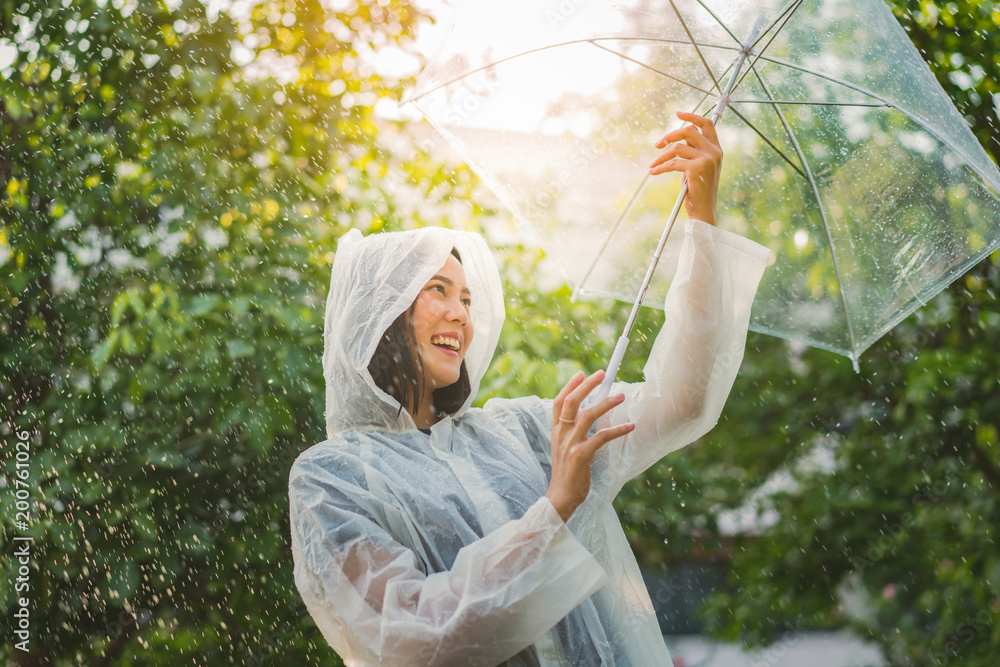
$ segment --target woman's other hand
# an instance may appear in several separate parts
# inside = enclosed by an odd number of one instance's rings
[[[650,165],[649,173],[653,175],[669,172],[684,172],[688,182],[688,191],[684,201],[687,216],[715,225],[716,216],[716,204],[723,154],[714,125],[708,118],[685,112],[676,112],[677,118],[692,123],[668,133],[655,144],[657,148],[665,149]]]
[[[586,409],[579,409],[585,399],[603,380],[605,371],[600,371],[586,378],[582,370],[568,382],[554,400],[551,439],[551,480],[546,496],[565,522],[588,496],[591,479],[591,462],[598,449],[609,442],[634,430],[634,424],[628,423],[615,427],[603,429],[589,437],[588,432],[596,420],[624,401],[623,394],[608,397],[602,401]]]

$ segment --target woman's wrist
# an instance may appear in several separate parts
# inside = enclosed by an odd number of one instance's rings
[[[568,502],[561,498],[559,494],[550,490],[545,496],[562,519],[564,523],[569,520],[576,508]]]
[[[706,209],[693,209],[688,212],[688,218],[699,220],[715,227],[716,219],[715,211]]]

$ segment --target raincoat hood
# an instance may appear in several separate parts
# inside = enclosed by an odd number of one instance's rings
[[[500,277],[493,257],[483,238],[477,234],[441,228],[425,228],[416,230],[375,234],[365,238],[358,230],[351,230],[339,240],[332,270],[325,317],[323,366],[326,383],[326,415],[327,437],[349,430],[403,431],[417,428],[411,416],[398,401],[376,386],[368,367],[383,334],[397,317],[411,306],[422,288],[445,263],[453,248],[458,251],[472,298],[471,318],[476,331],[465,358],[471,386],[470,395],[455,416],[464,413],[472,402],[493,355],[505,315]]]

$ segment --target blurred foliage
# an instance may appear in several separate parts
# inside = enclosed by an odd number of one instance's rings
[[[475,228],[486,213],[469,173],[432,162],[394,124],[376,124],[373,107],[406,84],[366,71],[363,54],[394,44],[407,50],[419,15],[403,1],[326,4],[304,0],[231,6],[227,11],[192,0],[82,0],[57,4],[0,2],[0,46],[16,46],[16,58],[0,72],[0,270],[3,422],[3,494],[12,497],[15,432],[31,434],[31,655],[0,648],[19,664],[337,664],[304,609],[292,582],[286,499],[287,471],[298,452],[323,438],[322,321],[328,271],[336,238],[350,226],[367,232],[428,223]],[[713,557],[730,563],[732,589],[715,594],[705,613],[717,635],[764,645],[797,628],[850,626],[880,645],[893,665],[993,665],[1000,650],[1000,556],[995,543],[1000,485],[998,355],[1000,260],[995,255],[903,323],[864,355],[860,376],[842,358],[751,333],[743,370],[718,427],[704,441],[664,460],[622,494],[617,505],[642,563],[652,569]],[[624,303],[571,303],[567,289],[537,289],[542,260],[530,248],[500,244],[497,249],[507,290],[509,320],[479,399],[533,393],[552,396],[577,368],[602,368],[628,310]],[[892,0],[898,17],[991,154],[998,157],[995,97],[1000,70],[1000,11],[990,3]],[[663,313],[644,311],[621,377],[636,381]],[[0,601],[6,619],[14,611],[15,560],[3,558]],[[719,527],[727,511],[757,528],[734,536]],[[3,553],[12,553],[15,516],[4,503]]]
[[[398,127],[377,128],[373,108],[381,98],[396,98],[403,83],[366,71],[361,55],[391,45],[410,50],[418,14],[404,2],[338,3],[339,11],[315,0],[223,4],[184,0],[68,0],[58,3],[0,2],[0,270],[3,462],[2,614],[9,619],[15,608],[13,535],[31,534],[30,654],[12,650],[6,640],[0,654],[18,664],[330,664],[337,661],[309,618],[293,586],[287,520],[287,473],[296,454],[323,437],[322,322],[335,239],[352,225],[372,232],[396,222],[452,224],[472,206],[456,209],[450,199],[465,198],[468,178],[444,170],[410,145],[391,152],[376,139],[398,134]],[[14,530],[15,432],[30,433],[30,529]],[[425,201],[419,213],[399,201]]]
[[[1000,253],[995,253],[898,326],[864,354],[858,375],[846,359],[751,332],[743,367],[719,424],[702,442],[664,460],[618,498],[630,539],[648,569],[696,559],[719,558],[728,563],[730,589],[713,594],[702,614],[716,636],[760,646],[792,637],[801,629],[849,627],[881,648],[888,664],[993,666],[1000,656],[1000,442],[1000,344]],[[1000,6],[993,3],[892,0],[892,9],[995,162],[1000,156],[996,94],[1000,69]],[[743,529],[733,536],[734,519]]]
[[[572,302],[572,290],[565,286],[539,290],[536,279],[543,257],[540,251],[522,246],[498,246],[494,244],[504,282],[507,317],[491,366],[483,380],[476,403],[480,405],[493,396],[514,397],[529,395],[553,397],[576,372],[583,370],[589,374],[605,368],[632,304],[609,300]],[[625,381],[641,381],[643,365],[663,320],[663,310],[643,309],[638,317],[628,354],[622,363],[618,378]]]

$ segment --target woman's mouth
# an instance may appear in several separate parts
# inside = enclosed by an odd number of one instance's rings
[[[457,354],[462,345],[462,340],[459,334],[437,334],[431,337],[431,343],[436,347],[446,352]]]

